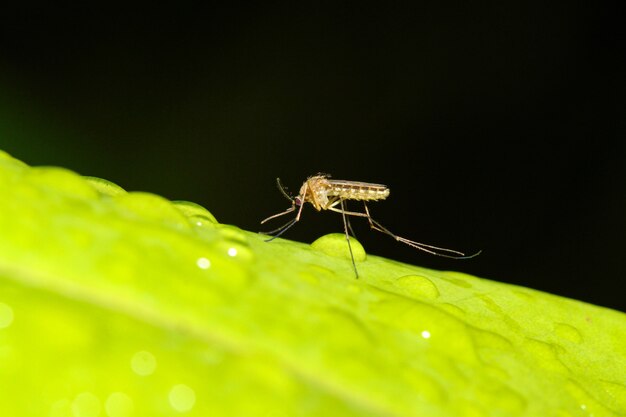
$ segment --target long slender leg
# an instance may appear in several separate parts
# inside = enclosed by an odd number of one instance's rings
[[[328,207],[329,210],[337,212],[343,215],[362,217],[367,218],[371,228],[374,230],[384,233],[398,241],[425,252],[438,256],[456,259],[465,259],[474,257],[481,253],[480,252],[467,256],[463,253],[455,250],[439,247],[409,240],[394,234],[371,217],[367,205],[364,203],[366,213],[352,212],[338,209],[335,207]],[[437,252],[437,251],[448,252],[456,255],[450,255]]]
[[[280,236],[297,222],[296,218],[290,220],[288,220],[290,221],[283,225],[278,228],[268,232],[260,232],[263,234],[269,235],[273,235],[272,237],[265,240],[267,242],[271,241]]]
[[[284,211],[273,215],[268,217],[260,222],[260,224],[263,224],[275,218],[280,217],[284,215],[294,211],[295,209],[295,205],[291,205],[293,206],[289,208]]]
[[[346,215],[346,211],[344,209],[344,200],[340,198],[339,202],[341,207],[341,211],[344,225],[344,230],[352,262],[356,277],[358,279],[359,277],[354,258],[353,253],[351,246],[350,237],[348,233],[348,223]]]
[[[434,255],[456,259],[465,259],[477,256],[481,251],[471,255],[467,256],[462,252],[454,250],[412,241],[394,234],[371,217],[366,203],[364,202],[365,213],[371,228],[388,235],[392,237],[396,240],[418,249]],[[445,254],[434,251],[436,250],[455,254],[459,256]],[[428,250],[433,249],[435,250]]]
[[[348,229],[349,229],[351,236],[358,240],[354,231],[352,227],[350,222],[349,217],[346,217]]]
[[[344,216],[347,223],[348,230],[350,231],[351,237],[352,235],[355,239],[357,238],[355,233],[351,225],[350,218]],[[337,203],[341,203],[343,207],[341,209],[347,212],[344,207],[347,207],[347,201],[342,200],[338,200],[330,205],[330,207],[334,207]]]
[[[278,233],[264,241],[269,242],[275,239],[280,236],[300,220],[301,215],[304,205],[304,201],[302,200],[298,209],[296,217],[281,227],[270,232],[268,234],[274,233],[274,232],[278,231]],[[268,220],[290,212],[295,209],[295,205],[289,209],[283,212],[276,215],[270,217],[261,222],[262,223]],[[307,189],[305,186],[304,192],[301,194],[305,197]]]

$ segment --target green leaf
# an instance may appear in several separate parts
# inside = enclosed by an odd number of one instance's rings
[[[83,177],[62,168],[32,167],[0,153],[0,416],[21,416],[337,416],[626,416],[626,316],[619,312],[531,290],[456,273],[429,270],[368,255],[354,242],[360,279],[356,280],[343,235],[328,235],[310,245],[279,239],[267,243],[264,236],[219,223],[206,209],[189,202],[172,202],[149,193],[130,193],[104,180]]]

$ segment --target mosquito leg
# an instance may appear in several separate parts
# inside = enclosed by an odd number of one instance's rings
[[[349,217],[346,217],[347,225],[351,235],[352,236],[356,239],[359,240],[356,237],[356,235],[352,227],[350,222]]]
[[[335,207],[336,205],[340,203],[339,199],[338,201],[337,201],[325,208],[329,210],[339,213],[344,213],[349,216],[366,217],[368,217],[368,215],[364,213],[354,212],[342,209],[339,209]]]
[[[344,212],[349,215],[358,215],[357,213],[353,213],[346,210],[342,208],[342,210],[336,209],[335,206],[339,204],[343,204],[343,200],[338,198],[337,200],[333,201],[331,200],[329,205],[325,208],[332,211],[341,212],[339,213]],[[346,217],[347,225],[350,232],[352,236],[356,239],[356,235],[351,225],[349,217]],[[345,204],[346,204],[347,207],[347,201]]]
[[[347,224],[348,229],[350,232],[351,236],[353,236],[356,240],[356,235],[351,225],[350,218],[344,216]],[[347,202],[344,203],[343,200],[339,200],[330,205],[330,207],[334,207],[338,203],[345,204],[344,208],[346,205],[347,207]],[[343,211],[346,213],[350,213],[348,212],[342,208],[342,212]]]
[[[289,226],[293,221],[294,223],[294,219],[291,219],[286,223],[279,227],[270,231],[263,231],[259,232],[259,233],[267,235],[273,235],[276,233],[280,232],[285,228]]]
[[[364,201],[364,207],[366,216],[368,220],[369,224],[372,229],[386,234],[392,237],[397,240],[398,236],[394,234],[373,219],[370,214],[366,203]]]
[[[266,242],[270,242],[278,237],[284,233],[292,227],[290,226],[292,226],[298,222],[298,219],[294,219],[282,227],[283,228],[278,230],[281,230],[273,236],[268,239],[265,240]]]
[[[291,205],[293,206],[284,211],[268,217],[260,222],[260,224],[263,224],[273,219],[284,215],[294,211],[295,209],[295,205]]]
[[[266,234],[272,234],[277,233],[265,241],[269,242],[275,239],[280,236],[300,220],[301,213],[304,206],[304,202],[303,201],[299,203],[299,209],[297,210],[297,214],[295,218],[291,220],[287,223],[280,227],[269,232],[260,232]],[[297,203],[295,199],[292,199],[293,205],[288,209],[283,212],[276,214],[265,219],[260,223],[262,224],[272,219],[294,211]],[[280,181],[281,180],[277,179],[278,183],[280,187]],[[306,188],[304,194],[302,195],[306,195]]]
[[[381,232],[390,236],[396,240],[415,248],[434,255],[456,259],[466,259],[474,257],[480,254],[481,251],[471,255],[466,256],[464,253],[454,250],[412,241],[394,234],[372,218],[365,202],[364,203],[365,213],[372,229]],[[455,255],[450,255],[442,252],[446,252]]]
[[[359,277],[354,258],[353,253],[351,246],[350,237],[348,231],[348,227],[349,223],[347,220],[346,216],[346,212],[344,209],[344,202],[342,198],[338,201],[340,202],[341,210],[344,226],[344,230],[352,262],[356,277],[357,280]]]
[[[280,236],[300,220],[301,213],[303,208],[303,204],[301,204],[297,213],[296,217],[284,225],[279,228],[265,234],[272,234],[276,232],[278,232],[270,238],[265,241],[269,242],[275,239]]]

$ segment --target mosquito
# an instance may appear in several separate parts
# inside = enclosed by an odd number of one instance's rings
[[[404,238],[394,234],[371,217],[367,202],[372,201],[384,200],[390,195],[390,190],[386,185],[354,181],[330,179],[330,174],[317,174],[308,178],[301,187],[298,196],[292,199],[277,177],[277,184],[280,191],[292,204],[289,208],[282,212],[272,215],[261,221],[261,225],[275,218],[297,211],[296,217],[280,227],[264,234],[273,235],[265,242],[269,242],[280,236],[300,220],[304,205],[308,202],[318,211],[329,210],[342,214],[344,230],[356,278],[359,277],[351,246],[349,232],[354,235],[348,216],[361,217],[367,218],[371,229],[381,232],[401,242],[419,250],[438,256],[456,259],[468,259],[477,256],[480,252],[470,255],[454,250],[421,243]],[[364,205],[364,212],[347,211],[346,206],[348,200],[362,201]]]

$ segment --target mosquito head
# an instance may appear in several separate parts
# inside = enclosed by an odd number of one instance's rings
[[[302,201],[300,197],[301,196],[298,196],[296,197],[292,200],[295,206],[300,206],[302,205]]]

